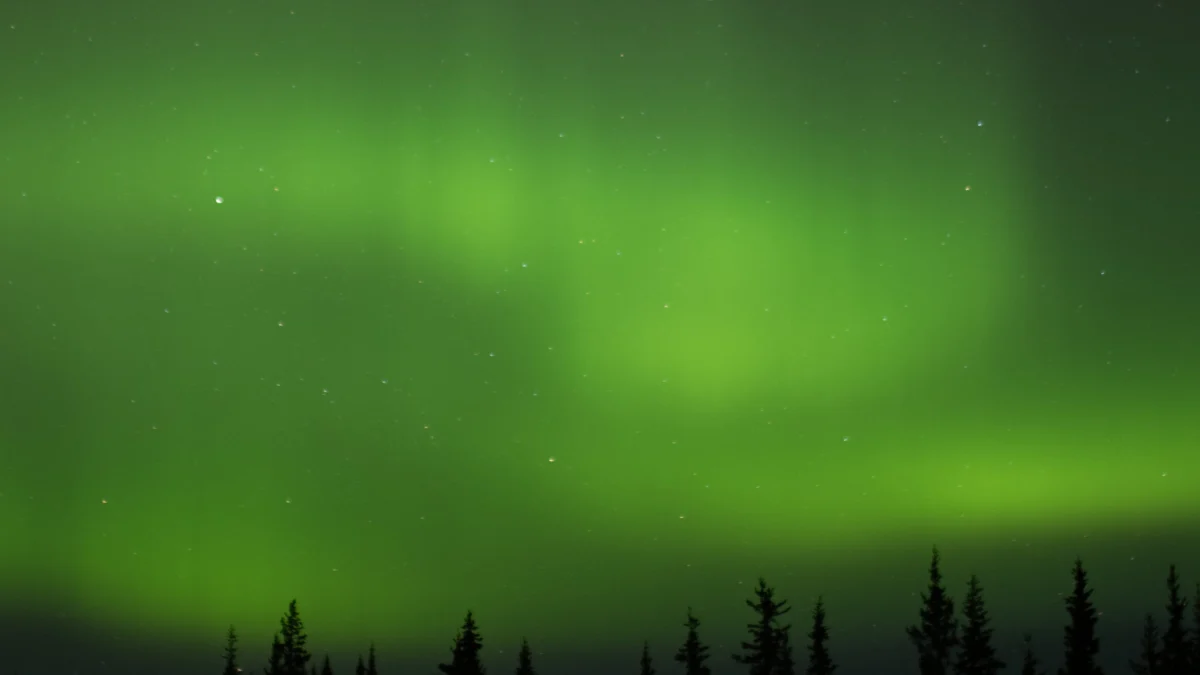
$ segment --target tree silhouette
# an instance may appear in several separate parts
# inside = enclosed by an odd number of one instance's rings
[[[266,675],[308,675],[307,668],[311,655],[306,648],[307,637],[303,629],[303,624],[297,608],[297,602],[293,599],[289,604],[288,610],[281,620],[281,629],[273,638],[268,665],[265,671]]]
[[[1039,662],[1034,653],[1031,634],[1027,633],[1023,636],[1023,657],[1022,662],[1021,675],[1044,675],[1043,671],[1039,671]]]
[[[655,675],[656,671],[653,667],[648,645],[648,641],[645,641],[640,661],[640,675]]]
[[[749,666],[749,675],[778,675],[781,666],[785,667],[790,657],[785,655],[788,650],[786,635],[791,626],[779,626],[779,618],[791,610],[786,601],[776,601],[774,597],[774,589],[767,586],[764,579],[760,577],[758,586],[754,592],[759,601],[746,600],[746,604],[759,616],[758,621],[747,625],[751,636],[750,641],[740,643],[744,653],[733,655],[734,661]]]
[[[688,629],[685,641],[674,656],[674,660],[682,664],[685,670],[685,675],[711,675],[711,669],[704,663],[708,658],[708,647],[701,642],[698,635],[698,631],[701,621],[693,615],[692,608],[688,607],[687,620],[683,625]]]
[[[485,675],[485,669],[481,663],[479,654],[482,648],[482,638],[478,631],[471,611],[468,611],[463,625],[456,635],[452,649],[452,659],[450,664],[438,664],[439,670],[447,675]]]
[[[993,645],[994,631],[978,576],[970,575],[959,621],[954,614],[955,604],[944,586],[938,549],[934,546],[929,571],[929,586],[921,595],[920,621],[904,630],[918,653],[919,675],[997,675],[1006,667]],[[1187,619],[1189,599],[1183,596],[1177,566],[1168,565],[1166,620],[1160,627],[1153,612],[1145,614],[1137,657],[1128,661],[1134,675],[1200,675],[1200,582],[1191,605],[1191,627]],[[782,619],[791,609],[786,601],[777,599],[774,590],[760,576],[752,599],[744,600],[757,616],[747,627],[750,634],[733,661],[748,666],[748,675],[794,675],[795,667],[789,625],[782,625]],[[1064,660],[1056,675],[1105,675],[1099,664],[1098,613],[1092,599],[1093,592],[1081,559],[1077,557],[1072,568],[1073,589],[1063,601],[1069,617],[1063,631]],[[319,671],[308,648],[304,625],[293,598],[273,637],[265,675],[333,675],[330,656],[326,653]],[[483,641],[470,610],[454,638],[450,663],[437,665],[442,675],[487,675],[480,657]],[[831,657],[824,599],[818,595],[812,611],[812,628],[808,634],[806,675],[835,675],[838,668]],[[709,649],[697,634],[701,623],[688,606],[685,641],[672,656],[683,668],[683,675],[712,675]],[[222,675],[238,675],[239,637],[232,624],[227,632]],[[1034,652],[1031,634],[1025,633],[1020,675],[1045,675]],[[514,675],[535,675],[529,641],[523,637]],[[370,645],[368,659],[359,654],[355,675],[377,675],[375,644]],[[646,640],[640,658],[640,675],[657,675]]]
[[[1192,601],[1193,629],[1191,645],[1192,649],[1191,656],[1191,665],[1193,675],[1200,675],[1200,581],[1196,585],[1195,595]]]
[[[957,645],[957,625],[954,615],[954,603],[944,588],[939,567],[940,559],[936,546],[933,550],[929,574],[928,594],[921,594],[923,605],[920,611],[920,626],[910,626],[907,630],[908,637],[917,650],[920,675],[947,675],[950,669],[952,651]]]
[[[991,642],[993,632],[983,598],[983,592],[977,576],[972,574],[968,582],[967,596],[964,600],[963,611],[965,622],[959,644],[960,648],[954,666],[954,672],[958,675],[995,675],[1007,665],[998,658]]]
[[[273,638],[269,657],[268,664],[264,671],[265,675],[283,675],[284,671],[283,660],[283,646],[277,633]]]
[[[812,631],[807,634],[810,640],[808,649],[809,657],[806,675],[833,675],[837,668],[832,659],[828,647],[829,631],[825,621],[826,616],[822,598],[818,597],[812,613],[813,623]]]
[[[1096,663],[1099,646],[1095,633],[1098,617],[1097,612],[1091,601],[1092,590],[1088,588],[1087,575],[1081,561],[1077,557],[1073,570],[1074,585],[1072,594],[1065,600],[1070,622],[1065,626],[1063,641],[1065,651],[1063,666],[1058,669],[1058,675],[1103,675],[1103,671]]]
[[[775,675],[794,675],[795,671],[795,664],[793,650],[790,641],[790,626],[785,626],[776,629],[776,637],[778,648],[779,657],[774,672]]]
[[[1187,599],[1181,595],[1179,582],[1175,565],[1171,564],[1167,579],[1168,601],[1166,606],[1167,614],[1166,628],[1162,635],[1162,645],[1158,672],[1162,675],[1189,675],[1192,646],[1185,623]]]
[[[523,638],[521,648],[518,655],[518,666],[514,675],[536,675],[532,664],[532,656],[531,649],[527,640]]]
[[[1159,637],[1159,631],[1152,614],[1147,613],[1145,617],[1143,635],[1140,643],[1139,660],[1130,660],[1130,666],[1135,675],[1162,675],[1161,662],[1162,652],[1158,649]]]
[[[234,626],[230,625],[227,635],[227,643],[224,652],[224,667],[221,675],[238,675],[240,669],[237,665],[237,636]]]

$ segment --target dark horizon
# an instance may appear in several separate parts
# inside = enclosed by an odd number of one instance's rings
[[[0,616],[0,653],[28,654],[25,662],[8,661],[13,673],[87,673],[100,664],[99,672],[145,673],[162,672],[164,658],[175,675],[212,672],[216,640],[168,641],[134,639],[119,647],[120,640],[88,645],[74,644],[66,617],[47,618],[27,615],[16,621]],[[1070,588],[1057,594],[1062,607],[1058,632],[1044,630],[1046,616],[1028,618],[1027,627],[1010,636],[996,627],[993,596],[1003,597],[1003,590],[990,589],[981,578],[986,643],[1003,664],[998,672],[1021,672],[1022,659],[1028,654],[1036,655],[1039,675],[1063,675],[1064,629],[1074,622],[1069,607],[1073,594]],[[1168,573],[1162,574],[1159,597],[1142,599],[1147,610],[1134,621],[1106,612],[1094,594],[1097,589],[1087,571],[1086,603],[1096,610],[1095,626],[1100,648],[1094,662],[1107,673],[1125,672],[1144,655],[1143,630],[1146,616],[1153,617],[1159,629],[1159,651],[1163,649],[1161,630],[1167,625]],[[429,659],[403,652],[389,653],[396,645],[388,639],[366,638],[358,651],[346,651],[345,644],[326,651],[320,638],[307,628],[306,612],[297,597],[292,606],[299,607],[312,667],[319,671],[326,657],[332,661],[335,674],[354,672],[356,661],[376,649],[380,675],[428,672],[448,666],[452,649],[446,647],[439,658]],[[675,628],[678,639],[672,644],[664,631],[657,633],[658,639],[644,638],[659,674],[685,671],[675,657],[687,637],[686,616],[697,616],[707,665],[713,675],[745,672],[747,666],[735,663],[734,654],[746,654],[745,635],[729,635],[727,640],[713,639],[710,618],[692,607],[684,609]],[[913,636],[903,636],[908,650],[865,657],[856,650],[853,636],[842,649],[837,622],[838,608],[821,595],[823,623],[828,633],[823,640],[839,673],[887,673],[922,672]],[[532,642],[533,666],[537,673],[634,673],[641,643],[631,643],[625,655],[614,644],[599,655],[559,650],[549,651]],[[815,606],[795,603],[762,576],[758,580],[791,614],[771,624],[790,633],[796,673],[804,673],[809,660]],[[1186,572],[1171,564],[1183,611],[1183,652],[1188,660],[1182,675],[1200,673],[1200,580],[1189,579]],[[235,641],[238,672],[261,673],[271,650],[260,629],[246,631],[231,624],[226,630],[237,629]],[[483,640],[482,662],[490,673],[508,672],[509,666],[516,668],[519,649],[493,645],[486,625],[474,610],[466,609],[468,620],[473,616]],[[951,653],[959,655],[965,623],[964,593],[945,577],[945,553],[937,559],[940,586],[951,600],[958,639]],[[929,575],[913,606],[913,621],[895,632],[900,635],[918,628],[931,591]],[[39,651],[27,640],[38,635],[57,635],[56,650]],[[753,624],[758,615],[744,610],[746,624]],[[453,644],[456,629],[447,626],[448,644]],[[79,633],[96,634],[96,626]],[[1080,557],[1075,562],[1088,569]],[[955,666],[956,656],[946,663]]]

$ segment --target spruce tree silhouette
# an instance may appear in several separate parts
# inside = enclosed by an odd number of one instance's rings
[[[1162,653],[1159,649],[1159,631],[1152,614],[1146,613],[1138,660],[1130,660],[1131,669],[1135,675],[1162,675],[1161,664],[1161,657]]]
[[[1070,621],[1064,628],[1063,646],[1065,650],[1063,666],[1058,669],[1058,675],[1103,675],[1103,671],[1096,663],[1096,657],[1099,651],[1099,644],[1095,634],[1098,617],[1097,612],[1091,601],[1092,590],[1088,588],[1087,575],[1080,559],[1076,558],[1073,570],[1074,585],[1072,594],[1065,601]]]
[[[268,664],[264,671],[265,675],[282,675],[284,672],[283,657],[283,646],[277,633],[273,637]]]
[[[521,648],[518,655],[518,666],[514,675],[536,675],[532,664],[532,656],[531,649],[528,643],[527,639],[523,638]]]
[[[992,644],[993,630],[990,625],[990,619],[984,603],[982,588],[976,575],[972,574],[968,582],[967,596],[964,600],[963,613],[965,622],[960,639],[960,648],[954,666],[954,672],[958,675],[995,675],[1007,665],[996,656],[996,652]]]
[[[778,675],[781,666],[786,666],[785,655],[787,644],[785,637],[791,626],[779,626],[779,618],[791,610],[786,601],[776,601],[774,597],[774,589],[766,585],[765,579],[761,578],[754,592],[758,601],[745,600],[746,604],[759,616],[757,621],[747,626],[750,633],[750,641],[741,643],[743,653],[731,655],[734,661],[749,666],[749,675]]]
[[[833,675],[837,668],[833,661],[828,647],[829,631],[825,621],[826,615],[822,598],[818,597],[812,613],[813,622],[812,629],[807,635],[811,641],[808,647],[808,666],[806,670],[806,675]]]
[[[1162,646],[1158,672],[1162,675],[1190,675],[1192,646],[1185,621],[1187,599],[1181,595],[1179,582],[1175,565],[1171,564],[1167,579],[1168,601],[1166,606],[1167,614],[1167,624],[1162,636]]]
[[[777,629],[777,643],[779,646],[779,660],[774,672],[777,675],[795,675],[795,665],[793,649],[790,640],[790,625]]]
[[[640,661],[640,675],[655,675],[656,671],[653,667],[648,645],[648,641],[645,641]]]
[[[330,658],[327,654],[324,658],[323,665],[321,671],[321,675],[333,675],[333,671],[331,665]]]
[[[294,598],[289,605],[288,613],[281,620],[283,653],[285,670],[284,675],[303,675],[311,658],[311,654],[306,648],[307,639],[297,607],[297,603]]]
[[[355,670],[355,675],[366,675],[367,669],[364,663],[361,653],[358,657],[357,664]]]
[[[1195,595],[1192,601],[1193,627],[1191,643],[1191,671],[1192,675],[1200,675],[1200,581],[1196,585]]]
[[[374,644],[372,643],[369,647],[367,666],[366,675],[378,675],[376,663],[376,649]]]
[[[439,670],[447,675],[485,675],[486,671],[480,660],[480,652],[482,648],[482,638],[474,621],[472,612],[468,611],[462,627],[456,635],[452,649],[452,659],[450,664],[438,664]]]
[[[307,637],[303,630],[303,623],[299,615],[296,601],[292,600],[288,610],[281,620],[281,631],[274,636],[268,665],[265,671],[266,675],[309,675],[307,666],[311,656],[306,648]]]
[[[1045,675],[1043,671],[1039,670],[1039,662],[1035,655],[1032,640],[1032,635],[1026,632],[1023,637],[1023,658],[1022,662],[1021,675]]]
[[[686,621],[683,625],[688,629],[685,641],[674,656],[674,660],[684,665],[684,675],[711,675],[711,670],[704,662],[709,658],[708,647],[701,642],[698,635],[698,629],[701,623],[689,606]]]
[[[224,667],[221,675],[238,675],[240,669],[237,665],[237,636],[234,626],[230,625],[227,635],[227,643],[224,652]]]
[[[907,628],[908,637],[918,652],[918,663],[920,675],[946,675],[950,672],[952,653],[958,643],[957,634],[957,624],[954,614],[954,604],[943,585],[940,570],[940,558],[938,549],[934,546],[929,573],[928,593],[921,595],[923,604],[919,614],[921,621],[920,626],[911,626]]]

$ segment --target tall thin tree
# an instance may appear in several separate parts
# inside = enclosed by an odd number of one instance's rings
[[[656,672],[653,666],[651,657],[648,645],[648,641],[644,641],[642,653],[640,661],[640,675],[655,675]]]
[[[746,600],[746,604],[758,615],[758,621],[747,626],[750,633],[750,641],[741,643],[743,654],[733,654],[734,661],[749,666],[749,675],[776,675],[781,665],[785,663],[784,651],[787,647],[786,634],[790,627],[781,625],[780,618],[791,610],[786,601],[776,601],[774,594],[774,589],[766,585],[765,579],[760,578],[755,593],[758,601]]]
[[[224,652],[224,667],[221,675],[238,675],[241,669],[237,666],[237,644],[238,638],[234,626],[231,625],[228,630],[227,637],[227,643]]]
[[[954,672],[958,675],[997,675],[1006,665],[997,655],[992,643],[993,631],[983,597],[983,591],[977,576],[973,574],[969,578],[966,598],[964,599],[963,612],[964,621],[957,658],[954,664]]]
[[[452,659],[450,664],[438,664],[439,670],[446,675],[485,675],[486,671],[480,660],[480,652],[483,645],[481,637],[471,611],[468,611],[462,627],[456,635],[452,648]]]
[[[321,675],[333,675],[333,671],[328,653],[324,658],[322,667],[321,672],[320,670]]]
[[[297,603],[294,599],[289,605],[288,613],[281,620],[283,643],[283,650],[285,667],[288,675],[303,675],[311,658],[311,653],[306,649],[307,637],[297,607]]]
[[[708,652],[709,648],[701,642],[698,633],[698,629],[701,624],[700,620],[694,615],[691,606],[687,612],[687,619],[684,625],[687,629],[685,641],[674,656],[674,660],[683,665],[685,675],[711,675],[711,669],[705,663],[709,657]]]
[[[1160,656],[1159,671],[1162,675],[1190,675],[1192,647],[1186,624],[1187,598],[1181,594],[1179,581],[1176,570],[1176,566],[1172,564],[1169,568],[1167,580],[1168,600],[1166,605],[1167,615],[1167,623],[1162,635],[1162,647]]]
[[[1196,583],[1195,595],[1192,601],[1193,626],[1191,643],[1192,649],[1191,661],[1192,675],[1200,675],[1200,582]]]
[[[366,675],[367,669],[362,656],[361,653],[358,658],[355,670],[355,675]]]
[[[297,606],[297,602],[294,598],[289,604],[287,613],[281,618],[279,633],[275,636],[267,669],[267,675],[308,675],[308,664],[312,657],[306,647],[307,639]]]
[[[1063,640],[1064,652],[1064,663],[1058,670],[1058,675],[1103,675],[1103,671],[1096,661],[1099,650],[1099,645],[1096,633],[1098,614],[1091,600],[1092,592],[1088,585],[1087,574],[1080,559],[1076,558],[1073,570],[1073,591],[1065,600],[1069,620],[1064,629]]]
[[[530,646],[527,640],[523,638],[521,648],[518,655],[518,666],[514,675],[536,675],[532,663],[532,654]]]
[[[1044,675],[1044,672],[1039,669],[1039,662],[1035,654],[1032,637],[1031,633],[1025,633],[1023,637],[1023,654],[1021,671],[1021,675]]]
[[[367,666],[366,675],[378,675],[378,672],[376,662],[376,649],[374,643],[371,643],[369,647]]]
[[[788,626],[782,626],[776,629],[779,658],[774,670],[774,675],[795,675],[795,664],[793,648],[791,644],[790,635],[790,625]]]
[[[273,637],[268,659],[268,663],[264,671],[264,675],[284,675],[283,654],[283,646],[277,633]]]
[[[1143,634],[1139,646],[1139,656],[1137,660],[1130,660],[1131,669],[1135,675],[1162,675],[1162,653],[1159,647],[1159,631],[1152,614],[1148,613],[1145,616]]]
[[[828,627],[826,623],[826,614],[822,598],[818,597],[812,613],[812,630],[807,634],[810,641],[808,648],[808,666],[806,670],[806,675],[834,675],[837,667],[833,661],[829,649],[828,642],[830,637]]]
[[[950,671],[953,652],[958,643],[954,603],[942,583],[939,551],[934,547],[929,572],[928,592],[920,594],[923,602],[919,615],[921,624],[908,627],[907,633],[918,654],[919,675],[947,675]]]

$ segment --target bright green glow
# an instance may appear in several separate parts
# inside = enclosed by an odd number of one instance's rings
[[[579,626],[550,621],[590,593],[656,591],[667,601],[726,603],[744,589],[703,586],[804,556],[813,540],[863,550],[909,536],[979,547],[1077,522],[1097,527],[1142,518],[1175,519],[1196,506],[1176,477],[1200,470],[1184,412],[1160,411],[1141,396],[1183,385],[1116,385],[1100,362],[1081,368],[1055,340],[1078,301],[1047,310],[1038,291],[1057,261],[1046,259],[1048,216],[1030,207],[1022,174],[1032,150],[1014,119],[1021,93],[973,71],[906,75],[904,65],[834,82],[823,66],[765,75],[788,40],[763,40],[734,9],[692,16],[671,40],[634,36],[584,19],[586,39],[568,34],[571,17],[548,17],[544,44],[492,34],[505,15],[437,16],[413,35],[328,36],[330,16],[272,16],[157,33],[156,63],[73,42],[17,83],[24,98],[3,130],[2,346],[14,361],[2,402],[13,414],[0,439],[0,524],[7,544],[0,566],[7,591],[68,595],[94,619],[119,618],[219,636],[230,620],[267,631],[292,595],[302,597],[312,633],[347,643],[385,619],[415,645],[442,644],[467,604],[504,623],[498,635],[570,639]],[[141,27],[110,28],[96,24],[99,38],[140,45]],[[607,627],[624,608],[604,605],[583,620]],[[24,49],[68,38],[31,26]],[[882,50],[929,69],[916,45]],[[853,39],[829,58],[869,57]],[[262,20],[287,37],[254,38]],[[982,107],[991,126],[973,126]]]

